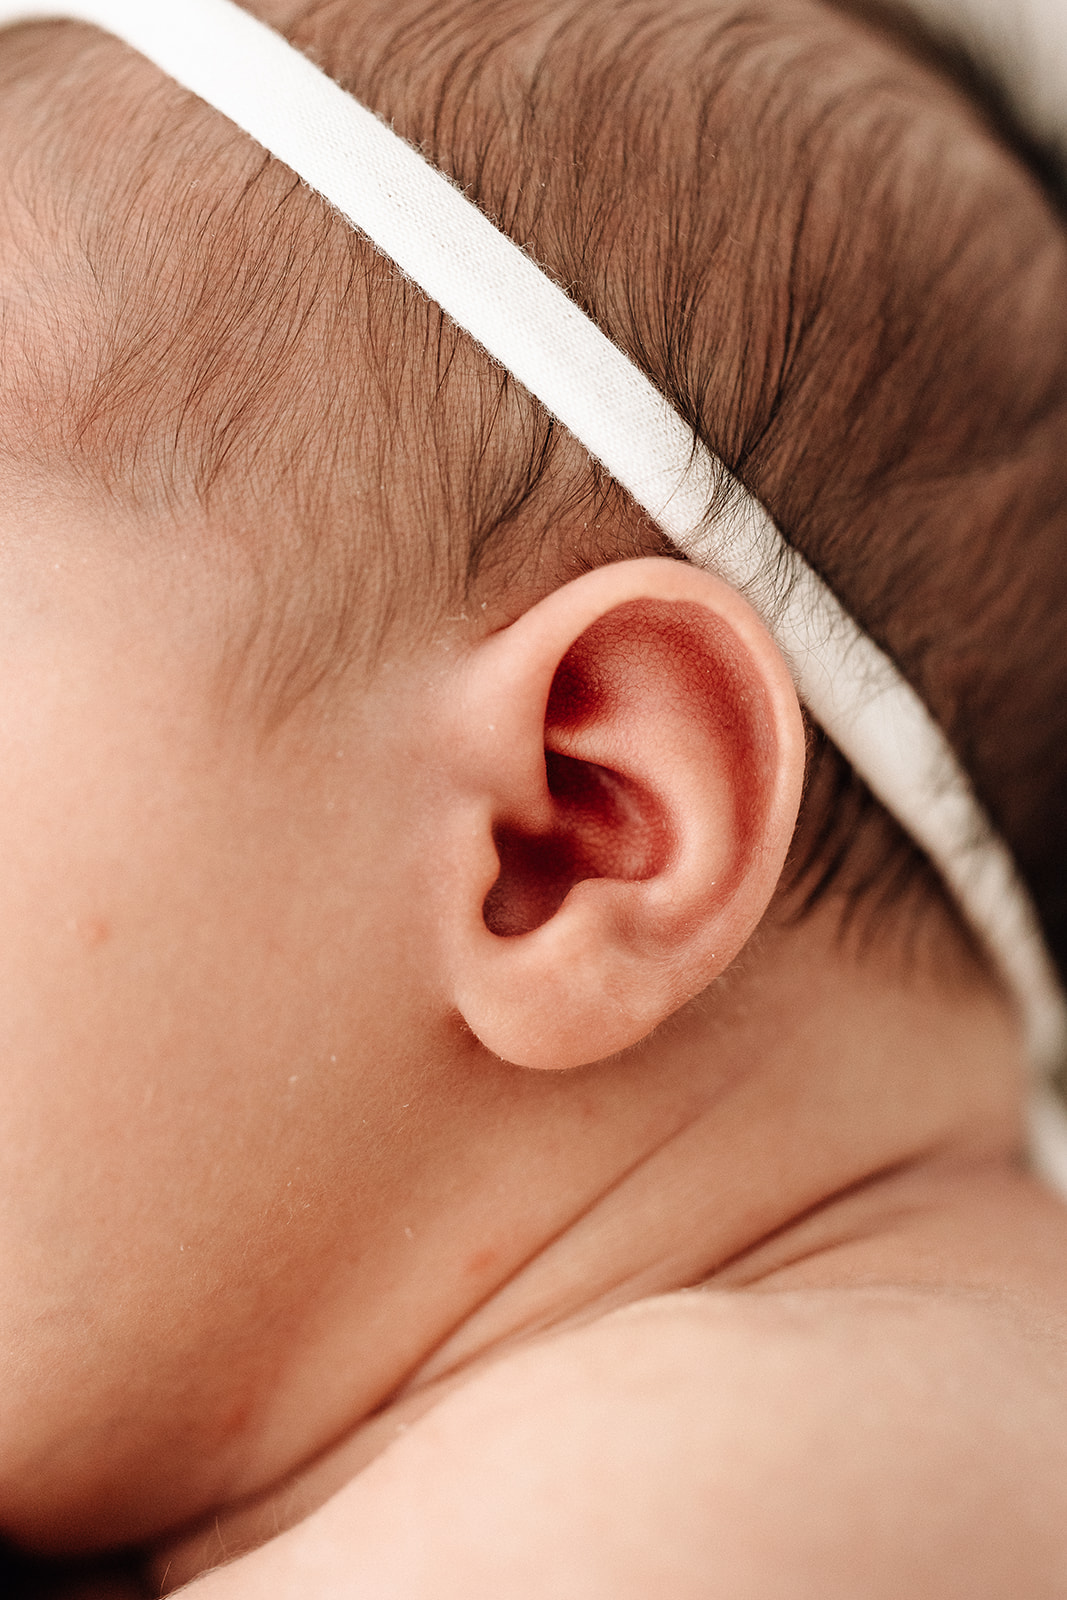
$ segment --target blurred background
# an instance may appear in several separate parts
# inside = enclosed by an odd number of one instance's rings
[[[905,0],[909,7],[939,32],[958,42],[997,76],[1035,137],[1055,152],[1067,177],[1067,0]]]

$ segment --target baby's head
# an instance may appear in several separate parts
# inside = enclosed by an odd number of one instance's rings
[[[701,1115],[758,1049],[774,1054],[783,1009],[818,993],[828,928],[862,933],[863,963],[929,998],[995,988],[927,866],[799,710],[781,657],[738,595],[686,563],[535,402],[276,161],[114,41],[62,23],[0,35],[0,492],[4,498],[2,739],[5,1100],[2,1261],[14,1331],[0,1466],[0,1527],[49,1543],[137,1538],[269,1481],[381,1400],[645,1146]],[[887,22],[809,0],[711,4],[339,2],[255,7],[419,147],[552,274],[651,378],[902,668],[945,729],[1031,885],[1061,963],[1067,950],[1063,657],[1067,264],[1062,222],[995,122]]]

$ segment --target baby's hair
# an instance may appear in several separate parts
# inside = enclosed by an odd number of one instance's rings
[[[1067,576],[1062,551],[1067,502],[1067,240],[1048,185],[1024,167],[1002,107],[962,93],[960,72],[879,9],[790,0],[711,7],[658,0],[304,2],[270,19],[413,142],[538,259],[653,380],[899,665],[941,722],[1029,882],[1060,968],[1067,971],[1067,653]],[[165,538],[213,538],[244,557],[250,578],[226,664],[230,682],[252,681],[274,718],[348,666],[419,637],[499,619],[590,565],[666,549],[664,541],[526,394],[286,170],[110,39],[51,23],[0,38],[0,144],[4,150],[0,465],[13,476]],[[916,854],[814,729],[807,794],[791,871],[810,899],[832,885],[882,907],[929,883]]]

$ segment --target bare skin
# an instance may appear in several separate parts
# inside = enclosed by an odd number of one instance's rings
[[[304,1469],[247,1505],[217,1514],[203,1532],[162,1547],[152,1566],[165,1591],[243,1550],[257,1550],[194,1587],[206,1596],[386,1593],[413,1597],[488,1593],[505,1582],[512,1594],[644,1595],[657,1582],[682,1595],[909,1594],[1056,1595],[1062,1566],[1062,1331],[1067,1315],[1067,1237],[1062,1206],[1019,1171],[1012,1154],[1010,1091],[999,1106],[986,1078],[986,1101],[931,1147],[828,1198],[742,1250],[695,1292],[642,1298],[625,1311],[603,1313],[649,1282],[664,1219],[649,1204],[652,1177],[669,1202],[675,1247],[725,1249],[713,1219],[677,1202],[714,1169],[717,1193],[739,1190],[756,1154],[724,1104],[655,1154],[455,1330],[452,1360],[431,1357],[397,1399]],[[961,1037],[972,1046],[960,1080],[993,1043],[1011,1049],[1010,1018],[993,1004],[957,1013]],[[618,1248],[611,1283],[591,1305],[574,1302],[573,1282],[604,1270],[605,1244],[631,1228],[633,1247]],[[923,1008],[904,999],[900,1034],[884,1030],[892,1055],[903,1055]],[[860,979],[855,1034],[875,1013],[877,984]],[[923,1058],[924,1029],[911,1037],[916,1068],[944,1065]],[[859,1073],[853,1116],[873,1082]],[[1019,1529],[1033,1535],[1023,1563]]]
[[[506,1580],[514,1594],[551,1595],[569,1575],[576,1595],[641,1594],[669,1579],[686,1595],[798,1594],[898,1594],[905,1580],[914,1594],[1008,1594],[1014,1580],[1029,1594],[1054,1594],[1064,1554],[1056,1518],[1062,1518],[1062,1347],[1065,1232],[1061,1205],[1006,1161],[934,1158],[865,1184],[744,1254],[699,1290],[634,1303],[642,1315],[580,1315],[436,1381],[421,1382],[290,1482],[159,1554],[153,1569],[164,1588],[251,1548],[262,1550],[194,1588],[200,1595],[299,1594],[304,1561],[322,1559],[324,1594],[380,1587],[391,1595],[479,1594]],[[860,1434],[838,1423],[848,1390],[879,1414]],[[994,1564],[975,1527],[991,1498],[1001,1507]],[[664,1509],[664,1487],[695,1504],[681,1530]],[[877,1531],[893,1544],[913,1532],[912,1565],[894,1565]],[[1013,1444],[1020,1431],[1028,1444],[989,1470],[975,1456]],[[1019,1563],[1019,1527],[1037,1527],[1032,1566]],[[946,1475],[967,1488],[963,1503],[944,1508]],[[426,1549],[408,1566],[413,1515]],[[813,1514],[823,1523],[813,1547],[804,1535]],[[852,1508],[833,1519],[835,1495]],[[874,1512],[892,1506],[888,1531]],[[477,1529],[492,1529],[488,1556]],[[935,1490],[938,1518],[925,1527]],[[966,1543],[974,1563],[957,1566]],[[545,1546],[559,1564],[544,1570]]]
[[[802,741],[784,667],[742,601],[704,574],[660,560],[601,569],[485,633],[449,634],[305,705],[266,741],[236,694],[219,700],[220,608],[240,578],[172,544],[150,564],[126,529],[88,525],[22,498],[25,536],[5,548],[4,603],[4,1101],[5,1419],[0,1475],[4,1534],[44,1553],[151,1544],[157,1581],[174,1588],[230,1553],[260,1547],[192,1592],[246,1595],[646,1594],[662,1578],[676,1595],[880,1593],[828,1508],[846,1503],[892,1593],[994,1595],[1025,1531],[1034,1564],[1021,1593],[1050,1596],[1063,1542],[1065,1212],[1019,1169],[1024,1072],[1012,1011],[931,908],[909,959],[894,925],[861,950],[841,936],[836,905],[796,924],[774,894],[798,799]],[[600,868],[528,935],[492,936],[481,915],[495,872],[494,823],[581,830],[584,815],[545,809],[543,750],[568,742],[575,760],[614,761],[640,790],[634,806],[596,820]],[[550,986],[580,983],[568,940],[573,913],[595,962],[627,961],[629,1021],[587,989],[578,1032]],[[486,998],[508,990],[510,959],[546,968],[513,990],[531,1052],[571,1051],[565,1071],[507,1061],[478,1036],[510,1023]],[[547,696],[560,666],[592,651],[602,691],[578,718]],[[629,878],[636,825],[661,804],[677,844],[643,877]],[[671,640],[704,654],[698,694],[662,697]],[[706,712],[708,685],[765,707],[758,727]],[[581,1054],[627,1025],[647,1030],[619,1054],[583,1066]],[[665,969],[654,942],[663,928],[693,967]],[[935,1482],[969,1485],[960,1495],[931,1522]],[[642,652],[618,648],[617,617],[645,630]],[[942,1430],[928,1428],[935,1397],[949,1394]]]
[[[197,1596],[300,1595],[310,1564],[324,1595],[377,1592],[416,1597],[490,1593],[640,1596],[667,1582],[677,1595],[866,1594],[1056,1595],[1063,1569],[1062,1331],[1067,1317],[1067,1236],[1062,1205],[1020,1171],[1007,1146],[982,1156],[953,1143],[864,1180],[754,1244],[692,1292],[639,1300],[625,1313],[586,1307],[531,1335],[520,1331],[441,1377],[418,1375],[399,1398],[287,1484],[160,1553],[153,1571],[166,1588],[249,1549],[260,1551],[194,1586]],[[591,1220],[600,1236],[625,1219],[640,1227],[647,1208],[605,1203]],[[574,1235],[552,1245],[558,1265],[597,1264]],[[1020,1529],[1035,1534],[1024,1561]],[[734,1166],[719,1147],[717,1173]],[[650,1264],[635,1251],[635,1277]],[[526,1270],[528,1293],[541,1263]]]

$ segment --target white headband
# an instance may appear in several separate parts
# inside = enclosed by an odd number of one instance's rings
[[[322,196],[543,403],[693,562],[714,569],[750,600],[787,658],[800,698],[869,787],[934,863],[1016,998],[1034,1065],[1052,1071],[1067,1057],[1067,1006],[1026,890],[942,734],[913,690],[795,550],[786,544],[762,506],[728,474],[643,374],[527,256],[417,152],[274,31],[227,0],[0,0],[0,26],[49,17],[82,20],[121,38],[194,94],[221,112]],[[1048,1096],[1038,1099],[1035,1120],[1039,1159],[1067,1191],[1067,1131]]]

